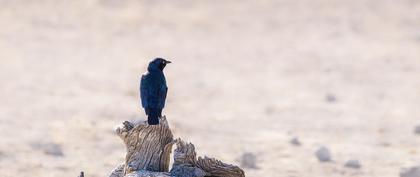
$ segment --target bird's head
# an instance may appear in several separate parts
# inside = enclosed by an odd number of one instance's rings
[[[171,63],[171,61],[166,60],[162,58],[156,58],[150,62],[148,68],[149,71],[154,70],[158,70],[163,71],[163,70],[167,64]]]

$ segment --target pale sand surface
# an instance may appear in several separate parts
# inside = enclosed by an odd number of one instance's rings
[[[75,177],[82,170],[90,177],[105,177],[112,168],[123,161],[125,150],[122,142],[113,132],[113,127],[125,120],[144,119],[143,110],[139,109],[138,80],[151,57],[162,56],[174,62],[166,68],[169,92],[165,113],[176,135],[194,143],[200,155],[206,154],[230,163],[239,164],[238,158],[246,151],[258,155],[258,169],[244,168],[248,177],[327,177],[332,176],[383,177],[396,177],[401,168],[420,164],[420,137],[413,133],[414,126],[420,123],[420,0],[278,0],[237,0],[179,1],[103,0],[0,0],[0,164],[0,177],[31,176],[54,177],[60,176]],[[334,162],[320,164],[313,154],[321,144],[331,149]],[[63,155],[59,156],[44,153],[48,144],[61,146]],[[344,168],[343,164],[350,159],[358,159],[363,166],[358,170]],[[296,136],[303,142],[301,147],[292,146],[288,140]],[[327,95],[336,96],[336,102],[326,102]]]

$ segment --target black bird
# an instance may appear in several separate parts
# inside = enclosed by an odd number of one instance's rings
[[[167,94],[168,88],[166,84],[166,80],[164,75],[163,70],[167,64],[171,63],[171,61],[166,60],[162,58],[156,58],[150,62],[147,69],[148,71],[142,75],[140,83],[140,94],[142,107],[145,109],[145,112],[148,117],[148,125],[154,125],[159,124],[159,117],[161,117],[162,111],[164,107]]]

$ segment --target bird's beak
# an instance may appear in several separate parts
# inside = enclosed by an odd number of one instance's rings
[[[166,60],[165,63],[166,64],[173,63],[170,61]]]

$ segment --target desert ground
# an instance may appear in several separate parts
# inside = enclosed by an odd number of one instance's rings
[[[83,170],[87,177],[106,177],[113,168],[124,161],[125,149],[123,143],[113,132],[113,128],[125,120],[145,120],[145,115],[139,104],[139,78],[146,70],[148,62],[155,57],[163,57],[174,62],[165,69],[169,90],[165,112],[175,136],[194,143],[199,154],[218,158],[226,162],[241,165],[244,152],[256,155],[256,168],[243,167],[247,177],[334,177],[338,176],[373,177],[396,177],[405,168],[420,165],[420,135],[414,134],[414,127],[420,124],[420,0],[224,0],[180,0],[176,1],[148,0],[0,0],[0,177],[36,176],[49,177],[75,177]],[[331,162],[319,162],[314,152],[323,145],[331,151]],[[361,165],[359,169],[348,168],[343,165],[350,159],[358,159]],[[302,145],[297,146],[290,143],[291,138],[298,138]]]

